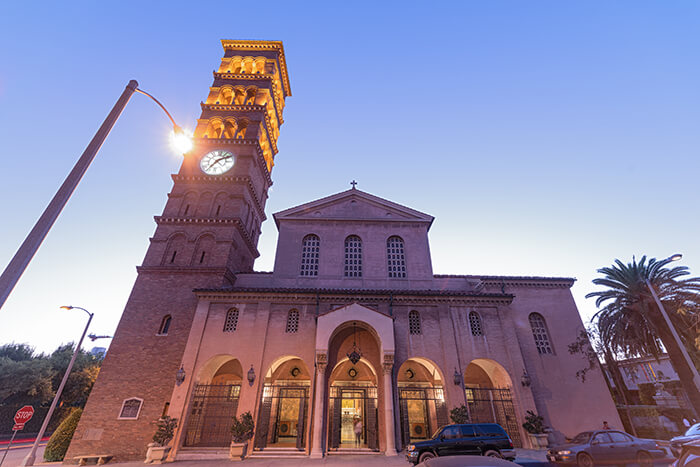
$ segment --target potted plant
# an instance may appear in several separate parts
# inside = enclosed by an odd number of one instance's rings
[[[153,437],[153,442],[149,444],[145,463],[150,463],[161,464],[167,457],[172,447],[167,445],[174,438],[174,431],[177,426],[177,419],[169,416],[164,416],[157,421],[157,429]]]
[[[470,423],[469,412],[468,408],[463,404],[454,408],[450,412],[450,417],[453,423],[458,424],[463,424]]]
[[[250,412],[245,412],[239,418],[233,417],[232,427],[231,425],[232,441],[230,447],[230,460],[243,460],[247,453],[247,449],[248,441],[253,437],[254,429],[254,423],[253,418]]]
[[[522,424],[523,427],[527,432],[529,436],[531,445],[535,449],[545,449],[548,445],[548,437],[544,423],[544,418],[538,415],[529,409],[525,418],[526,422]]]

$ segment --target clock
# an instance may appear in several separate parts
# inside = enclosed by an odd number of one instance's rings
[[[220,175],[230,170],[234,164],[234,157],[233,153],[223,150],[214,150],[204,155],[200,161],[200,167],[203,172],[209,175]]]

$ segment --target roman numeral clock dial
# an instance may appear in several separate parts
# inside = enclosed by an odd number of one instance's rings
[[[203,172],[209,175],[220,175],[230,170],[234,164],[234,155],[230,152],[223,150],[215,150],[204,155],[200,161],[200,167]]]

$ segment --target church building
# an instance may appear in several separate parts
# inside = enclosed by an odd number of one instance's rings
[[[462,275],[440,275],[433,272],[428,234],[434,217],[353,187],[272,215],[279,233],[273,272],[253,270],[275,158],[286,99],[292,95],[282,42],[223,40],[224,55],[197,122],[194,149],[185,156],[162,214],[155,218],[156,228],[112,342],[65,459],[91,454],[110,454],[120,461],[143,458],[158,419],[165,414],[179,419],[169,459],[202,459],[227,457],[232,417],[250,411],[255,422],[254,438],[249,443],[248,456],[318,457],[358,452],[392,456],[412,442],[429,438],[441,426],[450,422],[450,410],[464,404],[472,421],[500,423],[518,447],[532,447],[522,426],[527,410],[538,413],[552,429],[567,436],[599,427],[603,420],[622,427],[602,374],[595,370],[581,383],[575,375],[587,362],[566,350],[584,327],[571,294],[572,278]],[[353,431],[360,426],[359,446]]]

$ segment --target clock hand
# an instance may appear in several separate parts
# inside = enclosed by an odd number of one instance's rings
[[[212,168],[215,165],[222,161],[230,158],[230,156],[226,156],[219,158],[212,162],[207,168],[208,169]]]

